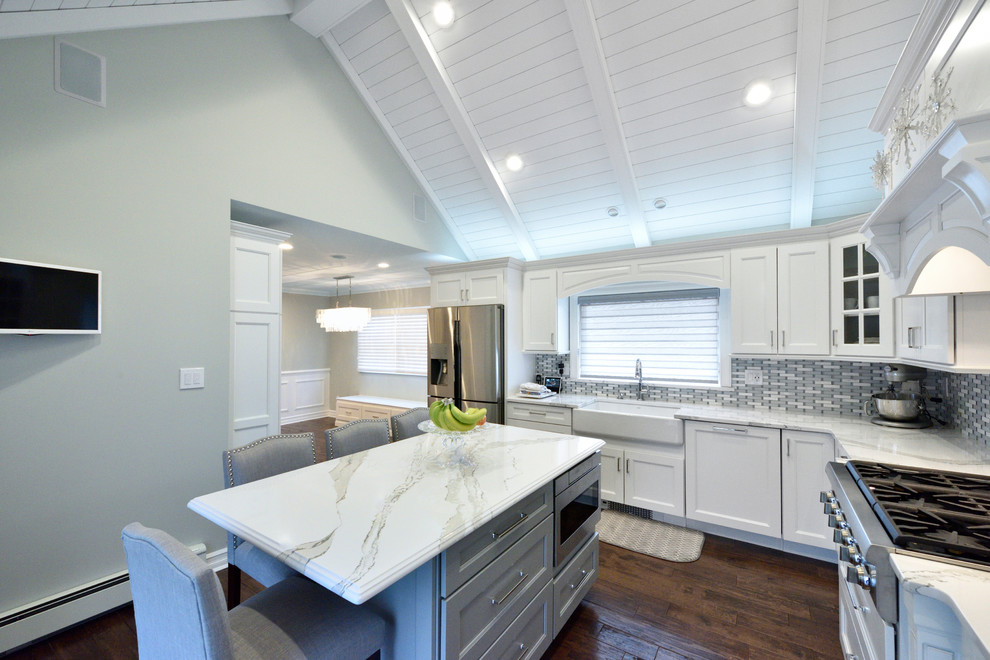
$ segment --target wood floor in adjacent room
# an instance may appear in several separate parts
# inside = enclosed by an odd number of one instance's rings
[[[607,545],[601,544],[599,579],[545,656],[545,660],[597,659],[610,660],[657,659],[779,659],[839,660],[837,579],[834,565],[707,535],[701,559],[691,563],[673,563]],[[126,606],[7,656],[8,660],[62,659],[67,660],[109,660],[137,658],[137,646],[132,607]],[[328,419],[283,426],[283,433],[316,431],[318,456],[323,460],[322,430],[333,424]],[[263,588],[245,575],[241,595],[245,599]],[[226,571],[218,574],[224,586]]]

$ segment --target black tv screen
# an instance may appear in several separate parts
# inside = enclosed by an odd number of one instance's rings
[[[12,260],[0,259],[0,334],[96,334],[101,332],[101,273],[97,271]]]

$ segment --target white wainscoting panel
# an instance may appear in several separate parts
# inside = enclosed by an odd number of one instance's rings
[[[308,370],[283,371],[281,375],[281,394],[280,423],[284,424],[332,416],[329,381],[330,369],[311,369]]]

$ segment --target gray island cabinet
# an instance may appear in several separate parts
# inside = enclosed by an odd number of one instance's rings
[[[598,567],[598,536],[592,532],[586,541],[554,566],[556,535],[560,533],[554,502],[556,479],[561,496],[561,479],[598,462],[602,440],[491,424],[485,431],[468,436],[454,449],[438,436],[425,435],[193,499],[190,508],[274,556],[349,601],[380,611],[392,625],[382,658],[441,658],[447,660],[539,658],[596,579]],[[596,515],[600,502],[596,482],[593,504]]]

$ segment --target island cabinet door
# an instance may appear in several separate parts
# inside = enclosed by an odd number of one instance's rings
[[[480,659],[514,621],[552,579],[553,571],[553,517],[549,516],[517,542],[447,598],[441,600],[441,657],[445,660],[475,660]]]
[[[685,426],[686,476],[686,515],[688,519],[778,538],[781,534],[781,473],[780,430],[720,423],[687,422]]]

